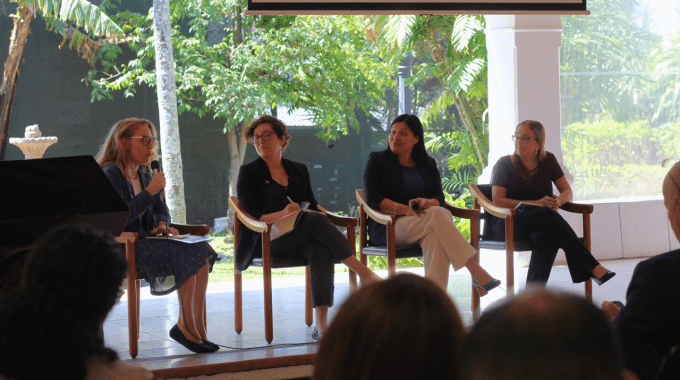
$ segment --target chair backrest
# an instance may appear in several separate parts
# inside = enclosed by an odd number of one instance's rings
[[[499,218],[491,214],[486,212],[482,209],[480,216],[480,219],[484,220],[484,225],[480,238],[482,240],[500,240],[494,236],[492,228],[492,224],[496,223]],[[489,184],[478,184],[477,186],[482,194],[491,201],[492,199],[492,186]]]

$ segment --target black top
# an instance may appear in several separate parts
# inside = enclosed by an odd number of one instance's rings
[[[499,159],[493,169],[491,179],[491,185],[507,188],[507,198],[518,200],[537,200],[553,194],[552,183],[564,176],[564,174],[554,155],[550,152],[546,152],[546,156],[543,160],[539,161],[536,172],[532,176],[527,179],[522,179],[516,172],[510,156],[506,156]]]
[[[133,185],[125,179],[121,171],[115,163],[110,163],[103,167],[103,171],[131,210],[129,218],[124,229],[127,232],[137,232],[141,238],[148,236],[150,231],[154,229],[159,222],[166,222],[169,226],[170,215],[167,207],[160,195],[160,192],[152,196],[146,189],[150,182],[152,177],[150,173],[145,172],[140,165],[138,172],[138,176],[143,190],[135,196]]]
[[[404,181],[401,166],[396,155],[390,149],[378,152],[371,152],[363,175],[364,189],[368,206],[379,211],[379,204],[386,198],[402,204],[407,205],[411,198],[407,196],[404,190]],[[438,200],[441,206],[446,203],[441,185],[441,176],[434,160],[428,157],[427,162],[416,163],[416,167],[420,173],[424,182],[424,190],[418,197]],[[382,246],[386,245],[386,227],[374,221],[369,219],[368,227],[371,244]]]
[[[423,194],[425,190],[425,183],[423,178],[420,172],[416,166],[411,167],[401,166],[403,179],[404,183],[404,194],[406,197],[411,199],[418,198],[420,194]]]
[[[253,161],[240,167],[237,183],[237,196],[242,207],[247,212],[254,218],[259,220],[264,215],[283,210],[289,202],[283,195],[283,186],[274,181],[264,159],[259,157]],[[303,164],[282,158],[282,163],[289,177],[285,195],[289,196],[295,203],[310,202],[309,209],[318,211],[317,202],[314,196],[307,167]],[[246,270],[254,257],[261,257],[261,235],[243,226],[239,233],[235,262],[239,270]]]

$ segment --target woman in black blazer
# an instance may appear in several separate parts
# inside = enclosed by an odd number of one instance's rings
[[[417,244],[422,247],[425,275],[446,290],[448,283],[449,266],[453,265],[455,271],[466,266],[471,273],[476,288],[481,296],[499,285],[500,281],[492,278],[473,258],[476,252],[457,229],[453,221],[451,213],[443,207],[444,199],[440,175],[435,162],[425,151],[423,126],[417,116],[405,114],[395,118],[391,125],[388,148],[384,151],[370,153],[363,177],[368,206],[398,216],[395,226],[397,248]],[[369,231],[370,243],[374,245],[386,245],[385,226],[369,220]]]
[[[254,218],[264,222],[271,222],[300,209],[299,204],[306,201],[310,203],[308,209],[319,211],[312,189],[308,171],[305,165],[282,158],[282,153],[287,146],[290,138],[286,125],[275,117],[266,115],[255,120],[246,130],[245,135],[254,145],[260,158],[241,166],[237,183],[237,196],[243,208]],[[272,241],[271,250],[272,257],[284,257],[288,255],[303,256],[310,262],[312,299],[317,321],[312,336],[315,340],[326,332],[328,307],[333,305],[334,278],[334,261],[341,261],[358,274],[362,280],[372,282],[380,278],[357,260],[353,250],[344,236],[324,214],[302,212],[294,230]],[[245,227],[240,229],[235,261],[239,270],[246,270],[254,257],[260,257],[262,249],[260,235]]]

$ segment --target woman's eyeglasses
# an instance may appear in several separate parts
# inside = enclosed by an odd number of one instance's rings
[[[254,145],[256,143],[258,139],[262,139],[262,141],[268,141],[274,134],[274,132],[265,132],[264,134],[260,135],[255,134],[255,135],[252,136],[251,141]]]
[[[512,135],[511,137],[514,142],[521,141],[525,143],[526,143],[533,140],[538,142],[539,140],[539,139],[527,136]]]
[[[156,145],[158,141],[159,140],[155,137],[143,136],[133,136],[128,138],[133,139],[142,139],[142,143],[147,146],[150,142],[151,143],[154,145]]]

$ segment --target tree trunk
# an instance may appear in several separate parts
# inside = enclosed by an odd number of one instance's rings
[[[169,0],[153,0],[154,16],[154,40],[156,68],[158,104],[159,108],[161,147],[166,177],[166,185],[165,189],[166,201],[169,207],[172,221],[176,223],[186,223],[186,208],[184,192],[183,171],[178,123],[175,72],[171,32]]]
[[[228,143],[230,160],[229,179],[229,196],[237,196],[236,187],[240,166],[243,164],[245,153],[247,146],[247,142],[243,134],[248,124],[246,122],[242,122],[237,126],[233,127],[227,131]],[[230,207],[227,214],[229,222],[228,230],[231,231],[231,225],[233,222],[233,211]]]
[[[18,7],[16,15],[12,15],[14,25],[10,40],[9,51],[4,67],[2,82],[0,85],[0,161],[4,161],[9,135],[9,125],[16,85],[19,73],[19,67],[22,57],[24,48],[30,29],[30,25],[33,20],[33,13],[29,6],[22,5]]]

